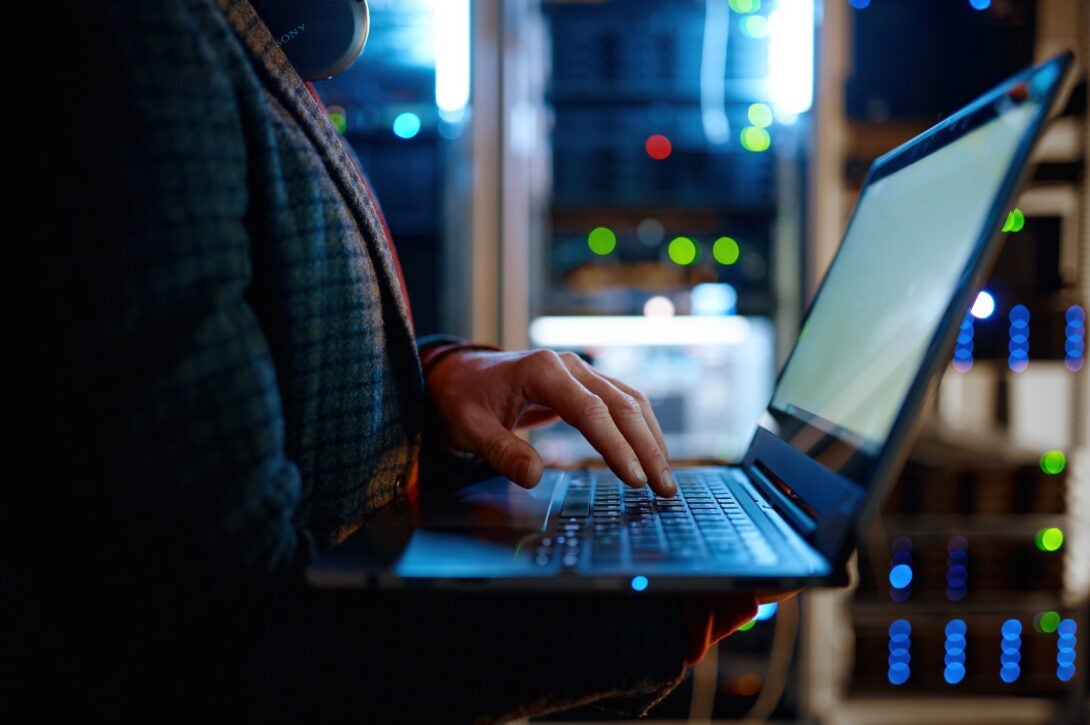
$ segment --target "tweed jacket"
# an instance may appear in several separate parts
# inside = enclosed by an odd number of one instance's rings
[[[97,0],[64,8],[39,7],[3,48],[8,134],[3,163],[10,252],[1,290],[6,316],[4,406],[13,425],[2,443],[5,469],[0,510],[0,722],[70,716],[80,722],[495,722],[594,702],[639,715],[680,684],[686,637],[677,603],[660,597],[318,592],[305,585],[301,570],[317,551],[335,544],[398,496],[419,459],[428,408],[418,353],[376,203],[333,128],[246,0]],[[50,56],[30,74],[26,58]]]

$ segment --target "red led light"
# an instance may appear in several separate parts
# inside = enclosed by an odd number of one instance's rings
[[[663,160],[669,157],[672,151],[672,146],[670,140],[666,137],[660,134],[649,136],[645,143],[645,148],[648,155],[652,158],[658,160]]]

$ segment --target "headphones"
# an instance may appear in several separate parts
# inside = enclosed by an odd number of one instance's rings
[[[254,0],[253,4],[259,16],[269,29],[273,37],[305,81],[312,81],[327,79],[347,69],[361,54],[369,33],[370,17],[366,0]]]

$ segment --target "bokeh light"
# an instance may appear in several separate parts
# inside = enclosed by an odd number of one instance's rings
[[[645,303],[643,307],[643,315],[649,317],[669,317],[675,315],[675,305],[668,297],[656,295],[649,298]]]
[[[753,126],[748,126],[741,131],[740,138],[742,146],[747,150],[753,152],[762,152],[766,150],[770,147],[770,136],[767,130]]]
[[[761,4],[760,0],[729,0],[729,4],[732,10],[738,13],[745,14],[755,12],[760,9]]]
[[[891,556],[889,577],[890,587],[889,591],[892,602],[903,602],[908,600],[912,593],[911,584],[913,576],[912,563],[912,542],[910,538],[903,536],[898,536],[891,541]]]
[[[727,283],[702,283],[694,286],[690,292],[691,315],[702,315],[717,316],[735,314],[738,296],[737,291],[733,286]]]
[[[1083,368],[1085,356],[1085,311],[1080,305],[1074,305],[1069,307],[1065,314],[1065,367],[1075,373]]]
[[[347,117],[343,107],[335,106],[327,109],[328,118],[339,134],[344,135],[347,130]]]
[[[856,9],[859,10],[865,9],[870,6],[872,0],[849,0],[851,6]]]
[[[663,225],[659,220],[652,218],[643,219],[637,226],[636,231],[637,238],[641,244],[650,247],[654,247],[661,243],[665,235],[665,229]]]
[[[1009,212],[1001,231],[1006,232],[1016,233],[1020,231],[1024,228],[1025,220],[1024,214],[1018,207]]]
[[[960,683],[965,677],[965,656],[967,627],[963,619],[953,619],[948,622],[945,628],[945,640],[944,645],[946,653],[944,660],[945,664],[943,675],[946,682],[952,685]]]
[[[671,260],[676,264],[683,266],[690,265],[696,260],[698,253],[698,248],[695,242],[690,238],[683,236],[675,237],[669,244],[668,249],[668,254]]]
[[[732,265],[738,261],[740,254],[740,248],[737,242],[733,238],[724,236],[719,238],[714,242],[712,250],[713,256],[717,262],[723,265],[728,266]]]
[[[909,679],[911,658],[911,625],[906,619],[898,619],[891,623],[888,630],[889,640],[888,648],[889,650],[887,678],[890,683],[898,686],[903,684]]]
[[[1016,619],[1007,619],[1001,626],[1001,632],[1000,679],[1005,683],[1009,684],[1015,682],[1020,677],[1021,643],[1022,623]]]
[[[755,103],[750,105],[747,112],[747,116],[750,122],[754,127],[765,128],[772,124],[774,119],[772,109],[767,104],[761,103]]]
[[[672,152],[672,145],[669,139],[665,136],[661,134],[654,134],[647,138],[645,144],[645,149],[647,153],[652,159],[659,160],[663,160],[669,157]]]
[[[1056,632],[1061,620],[1059,613],[1055,611],[1043,611],[1035,614],[1033,625],[1036,632],[1044,634],[1050,634]]]
[[[393,131],[399,138],[408,139],[415,137],[421,129],[421,121],[417,114],[410,112],[403,112],[396,117],[393,123]]]
[[[981,11],[988,9],[991,5],[991,0],[969,0],[969,4],[974,10]]]
[[[979,293],[971,309],[971,314],[978,319],[986,319],[992,315],[996,307],[994,298],[988,291],[984,290]]]
[[[1051,475],[1056,475],[1063,472],[1066,467],[1066,456],[1061,450],[1050,450],[1041,455],[1040,462],[1041,470],[1045,473]]]
[[[948,543],[947,568],[946,578],[947,582],[946,594],[950,601],[960,601],[966,596],[968,579],[968,542],[963,536],[953,536]]]
[[[612,230],[604,226],[600,226],[592,230],[588,235],[588,245],[592,252],[598,255],[602,256],[610,254],[616,248],[616,235]]]
[[[630,584],[632,589],[637,592],[647,590],[650,581],[644,576],[634,576]]]
[[[745,35],[754,39],[763,39],[768,37],[769,33],[769,23],[767,17],[760,15],[748,15],[742,23],[742,30]]]
[[[1035,544],[1038,549],[1043,552],[1053,552],[1058,551],[1062,547],[1064,539],[1063,531],[1057,527],[1049,527],[1038,530],[1035,535]]]
[[[1076,636],[1077,624],[1074,619],[1064,619],[1057,625],[1057,677],[1060,681],[1067,682],[1074,678],[1075,667],[1077,640]]]
[[[902,589],[906,587],[911,583],[913,575],[911,567],[905,564],[899,564],[892,567],[889,574],[889,580],[891,585],[895,588]]]
[[[1028,368],[1029,356],[1030,314],[1028,308],[1020,304],[1014,306],[1009,313],[1010,324],[1009,329],[1010,341],[1008,347],[1009,352],[1008,365],[1011,370],[1016,373],[1024,372]]]
[[[956,341],[952,366],[958,373],[966,373],[973,368],[974,360],[974,318],[971,312],[963,318]]]

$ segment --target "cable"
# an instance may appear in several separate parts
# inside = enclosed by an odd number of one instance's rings
[[[736,721],[740,725],[762,725],[768,721],[783,696],[794,656],[796,639],[799,631],[799,607],[796,595],[779,602],[774,622],[773,638],[764,679],[758,697],[748,711]],[[718,683],[719,643],[715,643],[693,670],[693,690],[690,705],[689,722],[711,724]]]

